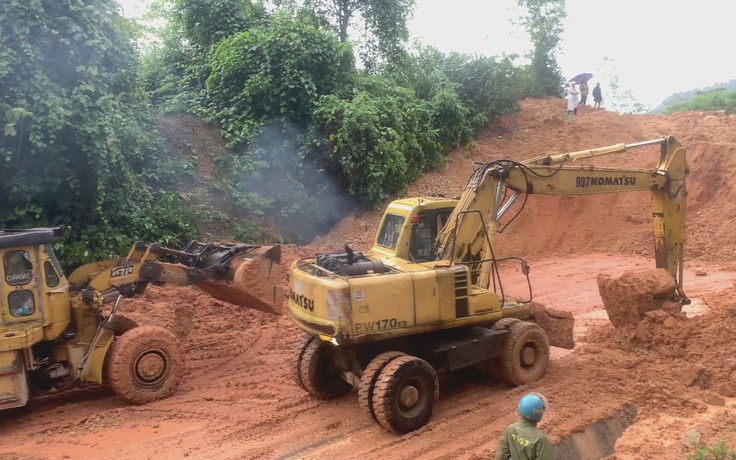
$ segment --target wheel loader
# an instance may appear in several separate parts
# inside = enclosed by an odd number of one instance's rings
[[[473,366],[490,370],[511,386],[530,384],[544,375],[549,359],[550,345],[573,347],[571,315],[558,315],[533,302],[528,263],[520,258],[497,258],[492,237],[523,209],[527,194],[578,195],[646,191],[651,193],[656,268],[666,269],[677,285],[672,301],[689,302],[682,289],[687,164],[685,150],[673,136],[628,145],[622,144],[574,152],[540,156],[524,161],[494,160],[478,166],[471,175],[458,201],[437,197],[406,198],[393,201],[385,211],[370,251],[362,253],[346,245],[344,253],[324,254],[295,261],[290,268],[289,314],[295,324],[306,333],[294,351],[291,370],[297,384],[317,399],[333,399],[356,388],[361,409],[387,430],[400,434],[419,429],[429,421],[439,394],[438,374]],[[649,146],[660,151],[658,163],[652,170],[572,165],[577,160],[630,151]],[[505,270],[511,260],[528,284],[528,299],[513,298],[507,291],[501,267]]]
[[[178,338],[169,330],[156,326],[138,325],[118,312],[122,299],[141,295],[149,284],[195,285],[215,298],[243,307],[278,314],[282,307],[283,293],[280,287],[280,247],[251,245],[235,242],[191,242],[179,250],[139,242],[134,244],[126,257],[90,263],[79,267],[66,278],[50,244],[61,234],[59,228],[35,228],[20,230],[0,230],[0,376],[0,410],[24,406],[31,396],[43,393],[48,390],[107,383],[120,396],[131,403],[144,404],[167,396],[174,392],[184,373],[184,356]]]

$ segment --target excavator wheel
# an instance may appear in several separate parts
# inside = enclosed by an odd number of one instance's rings
[[[493,324],[491,328],[493,330],[499,330],[510,329],[511,326],[521,321],[520,319],[516,318],[502,318]]]
[[[293,380],[300,389],[307,391],[301,379],[300,368],[303,356],[308,345],[313,341],[318,339],[314,336],[306,334],[298,341],[297,347],[290,363],[290,373]]]
[[[419,358],[411,356],[400,356],[389,362],[380,373],[376,382],[372,400],[376,419],[385,429],[398,434],[404,434],[418,429],[425,425],[429,420],[439,396],[439,383],[437,375],[433,367],[425,361]]]
[[[333,373],[330,369],[331,358],[325,344],[320,340],[315,338],[315,340],[309,341],[304,348],[304,352],[301,357],[299,364],[299,377],[305,390],[317,399],[322,400],[333,399],[348,393],[353,387]]]
[[[520,321],[510,326],[511,331],[504,343],[500,366],[501,379],[511,386],[523,385],[537,380],[545,373],[549,358],[549,342],[545,331],[537,324],[525,321]]]
[[[375,388],[375,384],[382,370],[394,359],[401,356],[406,356],[405,353],[397,351],[389,351],[378,355],[372,359],[361,375],[358,391],[358,396],[360,407],[376,421],[376,417],[372,401]]]
[[[154,326],[140,326],[125,333],[113,343],[108,362],[108,380],[115,393],[127,401],[136,404],[145,404],[166,397],[175,391],[181,379],[184,368],[183,352],[180,343],[174,334],[165,328]]]

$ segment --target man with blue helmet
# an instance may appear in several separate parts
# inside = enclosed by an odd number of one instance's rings
[[[521,420],[513,423],[507,427],[500,441],[496,454],[495,460],[554,460],[554,448],[542,431],[537,428],[537,424],[542,418],[544,411],[549,406],[545,397],[538,393],[530,393],[523,396],[519,402],[518,410]]]

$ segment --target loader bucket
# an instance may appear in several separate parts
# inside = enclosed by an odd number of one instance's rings
[[[281,251],[280,246],[258,246],[236,255],[228,263],[230,270],[227,277],[228,281],[206,281],[195,284],[196,286],[216,299],[246,308],[254,309],[274,314],[281,314],[283,309],[283,300],[284,294],[281,285],[281,269],[280,265]]]

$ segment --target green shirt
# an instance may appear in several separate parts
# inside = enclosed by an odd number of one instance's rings
[[[534,423],[522,418],[520,421],[510,424],[505,431],[500,441],[496,454],[495,460],[555,460],[554,448],[543,432],[538,429]]]

